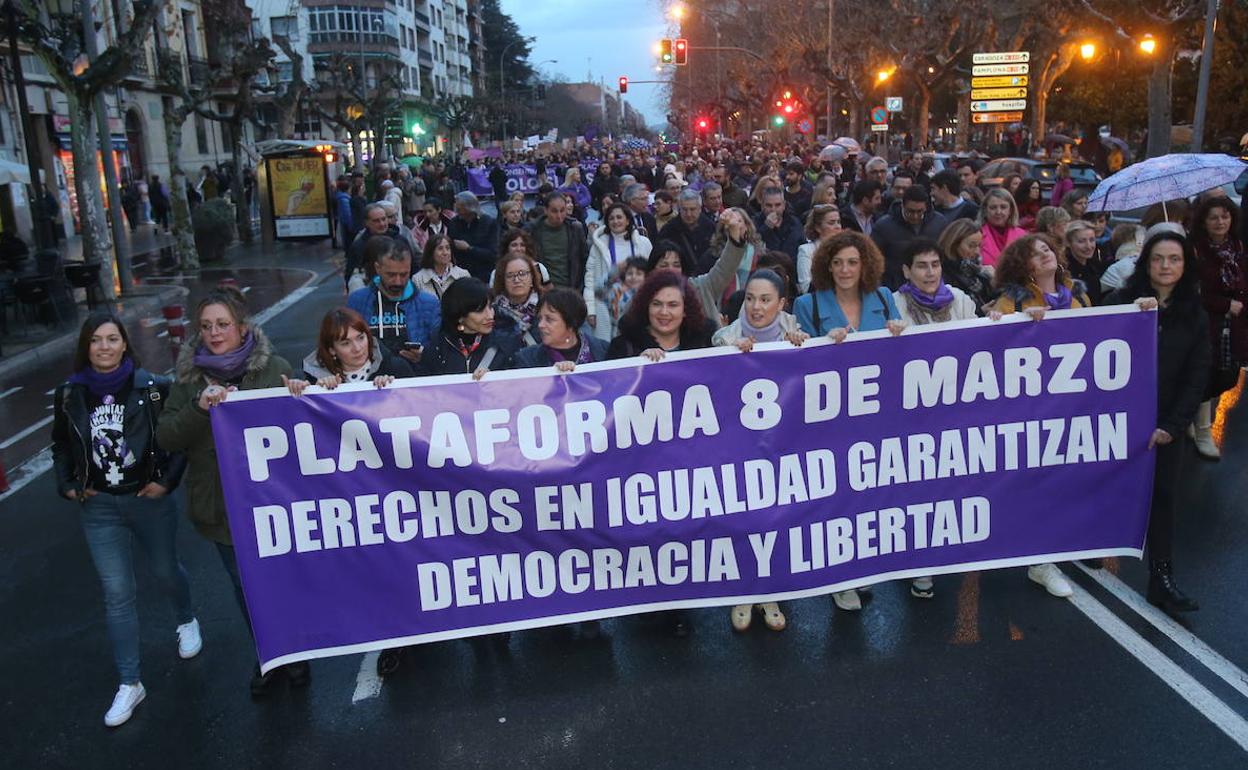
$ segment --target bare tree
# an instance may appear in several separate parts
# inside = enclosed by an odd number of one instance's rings
[[[96,132],[95,97],[106,89],[117,84],[131,71],[136,54],[140,54],[159,9],[154,0],[133,0],[128,27],[115,42],[92,60],[88,59],[82,20],[90,15],[51,15],[41,0],[16,0],[19,34],[31,47],[66,96],[70,120],[71,150],[75,167],[74,182],[82,231],[84,259],[102,262],[101,285],[108,298],[114,297],[113,260],[114,247],[105,213],[98,163],[99,144]]]
[[[381,71],[370,84],[356,58],[339,52],[315,64],[316,82],[309,97],[312,107],[321,119],[348,135],[357,164],[364,155],[360,134],[369,131],[376,137],[381,135],[385,117],[400,109],[401,82],[393,71]]]

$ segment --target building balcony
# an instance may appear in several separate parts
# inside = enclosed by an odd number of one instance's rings
[[[188,77],[188,81],[191,85],[198,86],[202,86],[207,84],[210,78],[212,68],[208,60],[200,57],[187,56]]]
[[[123,79],[123,83],[142,83],[150,81],[152,70],[149,58],[149,52],[145,46],[137,52],[132,61],[131,69],[126,74]]]
[[[308,53],[313,54],[324,54],[341,53],[374,58],[380,57],[397,58],[402,54],[398,38],[376,33],[356,34],[355,33],[313,33],[309,34]]]
[[[431,21],[428,15],[419,11],[415,11],[414,14],[415,22],[415,26],[420,30],[427,33],[431,32]]]
[[[418,51],[418,59],[421,65],[432,67],[434,63],[434,60],[431,52],[422,49]]]

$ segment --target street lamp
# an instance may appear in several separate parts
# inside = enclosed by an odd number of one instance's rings
[[[1079,50],[1081,58],[1086,61],[1092,60],[1096,54],[1096,45],[1091,42],[1086,42],[1081,44]]]
[[[1157,41],[1151,33],[1145,35],[1139,42],[1139,48],[1145,55],[1151,55],[1155,53],[1157,46]]]
[[[879,70],[876,75],[877,79],[877,83],[883,83],[891,78],[895,71],[895,67],[893,68]]]

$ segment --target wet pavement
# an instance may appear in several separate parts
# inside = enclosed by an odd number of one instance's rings
[[[695,611],[693,635],[677,640],[645,617],[605,621],[603,638],[592,641],[565,627],[515,633],[506,648],[466,640],[428,645],[409,653],[399,671],[381,681],[373,675],[375,655],[313,661],[310,687],[291,691],[283,683],[266,699],[253,702],[246,689],[254,652],[215,550],[183,522],[178,539],[195,595],[206,648],[191,662],[177,659],[173,617],[143,570],[139,573],[146,700],[129,723],[112,731],[101,724],[116,683],[105,632],[99,588],[72,504],[56,499],[48,473],[0,501],[0,618],[1,743],[7,767],[180,768],[253,767],[734,767],[1243,767],[1248,743],[1248,686],[1244,602],[1238,590],[1248,574],[1248,475],[1248,408],[1239,402],[1222,413],[1223,462],[1205,463],[1190,455],[1176,549],[1176,569],[1181,585],[1203,605],[1190,619],[1191,634],[1135,610],[1145,571],[1133,560],[1112,561],[1094,578],[1073,564],[1061,567],[1080,589],[1072,601],[1051,598],[1016,569],[937,578],[934,600],[914,600],[903,583],[880,585],[859,614],[836,611],[828,597],[787,603],[788,630],[732,633],[726,607]],[[343,300],[339,282],[330,279],[264,326],[283,356],[297,361],[310,347],[316,319]]]

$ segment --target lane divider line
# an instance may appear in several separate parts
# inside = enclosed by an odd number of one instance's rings
[[[1145,598],[1125,584],[1121,579],[1102,570],[1092,570],[1081,564],[1076,564],[1080,569],[1182,649],[1242,695],[1248,699],[1248,674],[1215,650],[1189,630],[1157,608],[1147,602]]]
[[[1229,737],[1244,751],[1248,753],[1248,722],[1188,673],[1145,639],[1079,585],[1072,584],[1073,593],[1069,601],[1116,642]]]
[[[23,386],[15,386],[4,391],[0,393],[0,400],[18,391],[22,390]]]
[[[372,651],[363,655],[357,676],[356,685],[352,698],[352,704],[376,697],[380,694],[382,686],[382,680],[377,673],[377,662],[379,655],[379,651]]]
[[[12,436],[0,443],[0,450],[6,449],[31,434],[51,423],[53,420],[53,416],[47,416],[41,420]]]

